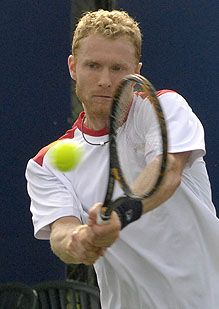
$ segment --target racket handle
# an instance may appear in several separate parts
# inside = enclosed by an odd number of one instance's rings
[[[111,216],[112,211],[115,210],[116,207],[122,203],[126,197],[119,197],[119,198],[112,202],[112,201],[107,199],[105,200],[104,205],[100,210],[97,217],[97,224],[108,224]]]
[[[102,224],[108,224],[109,223],[110,215],[109,216],[105,216],[101,211],[101,209],[99,213],[98,212],[97,220],[97,224],[101,225]]]

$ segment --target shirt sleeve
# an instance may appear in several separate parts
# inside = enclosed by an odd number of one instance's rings
[[[32,218],[34,227],[34,234],[36,238],[41,239],[49,239],[50,233],[50,224],[56,220],[61,217],[68,216],[75,216],[81,220],[81,212],[82,208],[80,202],[77,197],[74,193],[72,187],[64,175],[65,174],[60,173],[57,176],[46,167],[40,165],[32,159],[28,162],[26,171],[27,187],[28,193],[31,199],[31,204],[30,209],[32,214]]]
[[[164,113],[167,125],[168,139],[168,153],[177,153],[181,152],[192,151],[188,164],[191,166],[196,159],[205,155],[205,151],[204,130],[202,125],[199,119],[193,112],[191,108],[186,101],[182,96],[175,92],[166,92],[159,97]]]

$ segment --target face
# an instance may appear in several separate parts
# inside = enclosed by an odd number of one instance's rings
[[[112,98],[116,88],[123,77],[128,74],[140,73],[141,64],[136,64],[135,49],[133,45],[126,37],[115,39],[114,40],[105,38],[103,36],[94,34],[81,40],[76,59],[72,56],[69,57],[69,69],[71,76],[76,82],[76,93],[82,103],[86,113],[90,117],[94,116],[99,117],[108,117],[112,101]]]

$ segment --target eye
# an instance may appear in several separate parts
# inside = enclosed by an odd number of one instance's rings
[[[127,70],[128,69],[127,66],[126,66],[123,64],[118,63],[118,64],[111,65],[113,66],[111,68],[112,72],[123,72]]]
[[[97,63],[95,62],[89,62],[91,63],[87,63],[87,66],[91,69],[97,69],[101,66]]]
[[[120,65],[115,65],[113,66],[112,67],[112,71],[119,71],[123,70],[123,67]]]

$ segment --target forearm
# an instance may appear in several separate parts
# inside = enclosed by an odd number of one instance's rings
[[[80,225],[80,221],[76,218],[71,220],[69,223],[67,218],[65,218],[64,223],[62,219],[60,219],[58,223],[56,222],[53,223],[51,229],[50,242],[51,248],[54,254],[60,258],[64,263],[69,264],[78,264],[82,262],[80,261],[79,261],[78,257],[72,255],[72,253],[69,249],[69,242],[70,234],[74,233],[75,229]]]
[[[121,200],[121,202],[115,209],[115,211],[119,217],[121,222],[121,227],[122,229],[129,224],[134,221],[139,219],[141,215],[150,211],[156,208],[166,201],[174,194],[181,182],[181,178],[182,172],[188,159],[190,155],[190,152],[184,152],[186,153],[170,154],[168,156],[168,162],[166,171],[165,176],[160,186],[156,192],[152,196],[145,199],[142,202],[128,198]],[[145,188],[148,188],[148,185],[151,186],[151,178],[150,177],[156,169],[156,164],[160,162],[156,160],[155,162],[154,162],[141,173],[134,183],[132,187],[132,191],[137,195],[142,195],[142,192],[145,192]],[[152,173],[149,172],[150,168]]]
[[[176,175],[172,170],[167,171],[167,175],[166,177],[159,188],[157,192],[155,192],[152,196],[147,198],[148,199],[143,200],[143,213],[146,213],[156,208],[169,199],[175,192],[179,186],[181,182],[181,178],[180,175]]]
[[[143,202],[143,214],[154,209],[159,206],[170,198],[175,192],[179,186],[181,182],[181,175],[190,154],[190,152],[186,152],[188,153],[168,154],[168,160],[165,175],[159,188],[151,197],[146,198]],[[135,182],[134,186],[142,188],[139,190],[143,191],[142,187],[144,184],[147,188],[147,184],[143,178],[144,176],[144,172],[140,175],[140,179]],[[146,176],[152,174],[146,170],[145,175],[145,179]],[[157,169],[152,167],[151,167],[152,171]],[[154,163],[159,164],[158,161]]]
[[[85,224],[82,225],[78,219],[74,217],[63,217],[54,222],[51,227],[51,233],[50,242],[52,250],[62,261],[68,264],[78,264],[82,263],[86,265],[90,265],[94,263],[104,252],[105,247],[96,245],[96,241],[98,237],[91,228],[91,227]]]

